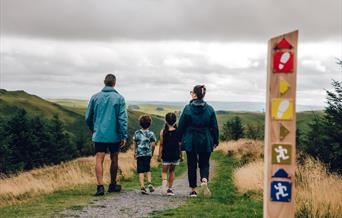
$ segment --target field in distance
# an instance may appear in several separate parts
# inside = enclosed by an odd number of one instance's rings
[[[144,113],[158,116],[159,117],[164,117],[166,113],[171,112],[175,112],[179,116],[181,111],[186,103],[183,105],[179,103],[154,103],[132,102],[127,103],[129,111],[133,111],[140,112],[140,114]],[[264,121],[264,112],[249,112],[237,111],[217,110],[217,117],[219,124],[220,129],[222,128],[224,123],[236,116],[239,116],[244,124],[263,125]],[[49,99],[52,101],[81,114],[84,115],[88,102],[87,100],[60,99]],[[297,127],[305,132],[308,128],[308,124],[313,120],[314,116],[320,116],[324,113],[321,111],[303,111],[297,113]]]

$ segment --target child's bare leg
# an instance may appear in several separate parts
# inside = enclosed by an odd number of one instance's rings
[[[167,175],[169,168],[169,166],[167,165],[163,165],[162,170],[162,180],[167,180]]]
[[[144,173],[139,173],[139,179],[141,187],[144,187]]]
[[[175,176],[175,167],[174,165],[170,165],[169,170],[169,188],[172,188]]]
[[[147,175],[147,179],[149,183],[152,183],[152,179],[151,172],[147,172],[146,175]]]

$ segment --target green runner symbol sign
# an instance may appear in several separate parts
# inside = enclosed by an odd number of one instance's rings
[[[272,164],[291,164],[292,151],[291,150],[291,145],[285,144],[276,144],[272,145]]]

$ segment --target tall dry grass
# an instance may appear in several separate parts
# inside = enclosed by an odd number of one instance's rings
[[[234,184],[238,187],[239,191],[244,192],[250,191],[251,190],[261,192],[263,191],[263,162],[262,160],[258,160],[249,163],[246,165],[237,169],[234,173]]]
[[[217,148],[215,149],[221,151],[230,156],[234,156],[236,158],[243,164],[245,164],[249,162],[263,158],[263,143],[260,141],[244,139],[241,139],[237,141],[231,141],[221,142]]]
[[[298,165],[296,173],[296,199],[297,217],[341,217],[342,211],[342,176],[329,173],[324,165],[320,161],[316,160],[311,157],[307,157],[302,165]],[[246,145],[246,140],[238,140],[240,141],[224,143],[225,147],[218,149],[223,151],[227,154],[236,154],[239,158],[243,157],[243,153],[248,146],[254,146],[252,154],[255,154],[252,161],[236,169],[234,173],[234,183],[240,192],[252,191],[263,192],[263,161],[261,158],[257,158],[262,150],[256,151],[255,150],[261,149],[257,142]],[[230,149],[229,146],[233,146]]]
[[[298,205],[298,213],[312,217],[342,217],[342,177],[338,175],[327,172],[327,168],[319,161],[308,156],[305,160],[303,165],[298,165],[296,174],[297,188],[298,190],[296,198],[296,202]]]
[[[67,187],[69,188],[77,185],[92,184],[96,184],[95,171],[94,172],[95,161],[95,157],[91,156],[92,157],[85,157],[76,159],[59,165],[44,167],[21,173],[15,176],[0,179],[0,207],[18,203],[29,199],[35,196],[45,193],[50,193]],[[119,159],[120,177],[128,178],[133,176],[136,165],[136,161],[134,160],[132,151],[131,150],[126,153],[119,153]],[[104,166],[104,181],[108,184],[110,181],[109,169],[110,167],[110,160],[109,155],[106,155]],[[152,158],[152,166],[156,166],[157,164],[156,160]]]

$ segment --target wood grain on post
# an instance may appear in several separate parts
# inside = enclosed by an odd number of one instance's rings
[[[265,123],[265,136],[264,159],[264,206],[263,208],[264,218],[290,218],[295,216],[295,181],[296,159],[296,88],[297,66],[297,57],[298,31],[294,31],[286,34],[275,37],[269,40],[268,45],[267,74],[267,85]],[[293,68],[288,72],[275,72],[274,62],[274,58],[276,52],[285,52],[287,56],[292,53]],[[284,193],[275,193],[277,196],[272,198],[271,183],[273,188],[283,182],[290,185],[291,194],[286,193],[289,187],[283,189]],[[290,44],[292,48],[278,48],[277,46],[282,40]],[[282,156],[275,156],[280,149],[286,149],[290,149]],[[272,116],[272,108],[279,111]],[[278,68],[284,70],[286,63]],[[285,117],[285,113],[292,116],[292,118]],[[285,171],[288,178],[282,176]],[[290,86],[286,92],[287,83]],[[272,159],[272,146],[273,148],[273,162]],[[287,160],[283,157],[290,157]],[[280,81],[282,85],[280,89]],[[277,171],[278,173],[272,177]],[[277,150],[275,153],[275,147]],[[280,129],[282,130],[280,134]]]

